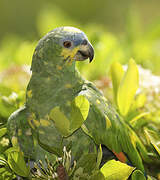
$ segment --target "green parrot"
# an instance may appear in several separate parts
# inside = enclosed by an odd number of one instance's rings
[[[97,154],[97,145],[101,144],[108,148],[121,162],[130,163],[131,165],[144,172],[144,168],[141,156],[145,156],[146,152],[145,148],[135,133],[129,125],[125,123],[116,111],[104,96],[101,91],[96,88],[94,84],[84,79],[75,67],[76,61],[82,61],[87,59],[91,62],[94,56],[94,49],[84,33],[79,29],[71,27],[60,27],[51,31],[40,40],[34,52],[31,67],[32,75],[26,91],[26,102],[23,108],[19,109],[10,116],[8,122],[8,131],[10,135],[13,146],[19,147],[25,156],[35,161],[43,160],[46,154],[49,158],[53,154],[59,157],[62,155],[64,146],[69,150],[71,150],[72,156],[76,161],[90,154],[96,154],[92,160],[96,162]]]

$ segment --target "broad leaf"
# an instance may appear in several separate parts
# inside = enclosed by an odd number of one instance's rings
[[[90,154],[85,154],[85,155],[81,157],[77,163],[76,167],[77,169],[81,167],[83,168],[83,172],[86,173],[91,173],[92,171],[96,166],[96,161],[97,155],[93,153],[88,153]]]
[[[105,178],[103,174],[99,171],[95,172],[94,173],[89,179],[90,180],[105,180]]]
[[[117,94],[120,83],[124,74],[124,72],[123,68],[121,64],[117,62],[114,62],[111,66],[110,72],[111,74],[113,89],[114,93],[114,97],[116,104],[117,102]]]
[[[146,102],[147,99],[146,94],[143,93],[139,94],[136,98],[135,102],[136,106],[136,108],[140,108],[144,106]]]
[[[82,95],[79,95],[81,96],[77,96],[74,100],[75,104],[75,106],[79,108],[81,113],[84,120],[86,120],[86,119],[88,115],[90,105],[87,99],[87,98]]]
[[[78,128],[81,127],[81,126],[86,119],[88,115],[90,105],[87,99],[83,96],[77,96],[72,103],[71,108],[72,106],[71,116],[71,120],[70,129],[72,132]]]
[[[146,137],[149,143],[150,142],[151,143],[156,151],[159,155],[160,157],[160,136],[155,132],[146,128],[144,130]]]
[[[22,152],[14,151],[13,151],[9,153],[8,156],[8,163],[11,169],[17,174],[23,177],[28,177],[29,175],[29,169],[26,165],[26,164],[24,160],[24,156],[23,158]]]
[[[53,108],[50,113],[49,117],[54,121],[55,125],[56,128],[60,131],[63,136],[67,136],[71,134],[69,129],[70,125],[70,121],[68,119],[60,109],[58,106],[54,108]]]
[[[4,136],[7,132],[7,128],[1,128],[0,131],[0,137]]]
[[[105,176],[106,180],[127,180],[130,175],[135,168],[127,165],[127,164],[122,163],[119,161],[113,160],[108,161],[105,165],[104,163],[103,167],[100,170],[103,174]]]
[[[121,114],[121,115],[125,116],[127,115],[129,111],[134,98],[136,92],[139,86],[139,78],[138,69],[136,64],[132,58],[129,62],[127,71],[126,72],[120,84],[118,91],[117,98],[117,102],[119,110]]]
[[[17,147],[11,147],[7,149],[4,153],[7,157],[9,153],[17,151],[18,152],[19,152],[19,148]]]
[[[132,176],[132,180],[146,180],[146,179],[143,173],[139,170],[135,170],[132,175],[131,178]]]

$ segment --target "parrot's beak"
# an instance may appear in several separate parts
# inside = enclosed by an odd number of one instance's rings
[[[87,41],[87,43],[85,44],[80,45],[80,47],[78,51],[77,50],[76,58],[77,56],[76,60],[81,61],[85,60],[89,58],[89,62],[93,62],[92,61],[94,57],[94,50],[91,44],[89,44],[91,43]]]

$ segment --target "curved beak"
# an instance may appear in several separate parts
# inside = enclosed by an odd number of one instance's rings
[[[78,51],[76,55],[77,56],[76,60],[81,61],[85,60],[89,58],[89,62],[91,63],[94,57],[94,50],[91,44],[90,45],[90,41],[89,43],[88,41],[86,45],[83,44],[81,45],[79,50]]]
[[[90,43],[89,45],[89,51],[88,49],[89,55],[89,62],[91,63],[94,57],[94,50],[92,45]]]

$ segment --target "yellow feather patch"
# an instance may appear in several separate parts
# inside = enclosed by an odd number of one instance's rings
[[[48,62],[44,61],[44,65],[48,65]]]
[[[62,66],[58,65],[56,66],[57,70],[62,70]]]
[[[65,87],[68,88],[72,88],[72,85],[68,83],[69,84],[65,84]]]
[[[28,118],[28,122],[32,129],[36,129],[35,128],[32,122],[35,118],[36,120],[36,117],[34,113],[31,113]]]
[[[79,46],[75,47],[74,49],[70,49],[64,48],[61,53],[61,57],[62,55],[65,59],[69,57],[70,57],[71,60],[71,62],[79,49]]]
[[[50,125],[50,122],[49,121],[44,119],[40,119],[40,123],[42,126],[46,126],[46,127]]]
[[[34,119],[33,122],[37,128],[38,127],[40,126],[40,122],[39,121]]]
[[[111,123],[111,122],[107,116],[105,116],[106,124],[106,129],[110,128],[112,124]]]
[[[41,130],[37,131],[41,134],[45,134],[45,132]]]
[[[22,134],[22,130],[20,129],[18,129],[18,136],[21,136]]]
[[[47,81],[50,81],[51,78],[49,77],[47,77]]]

